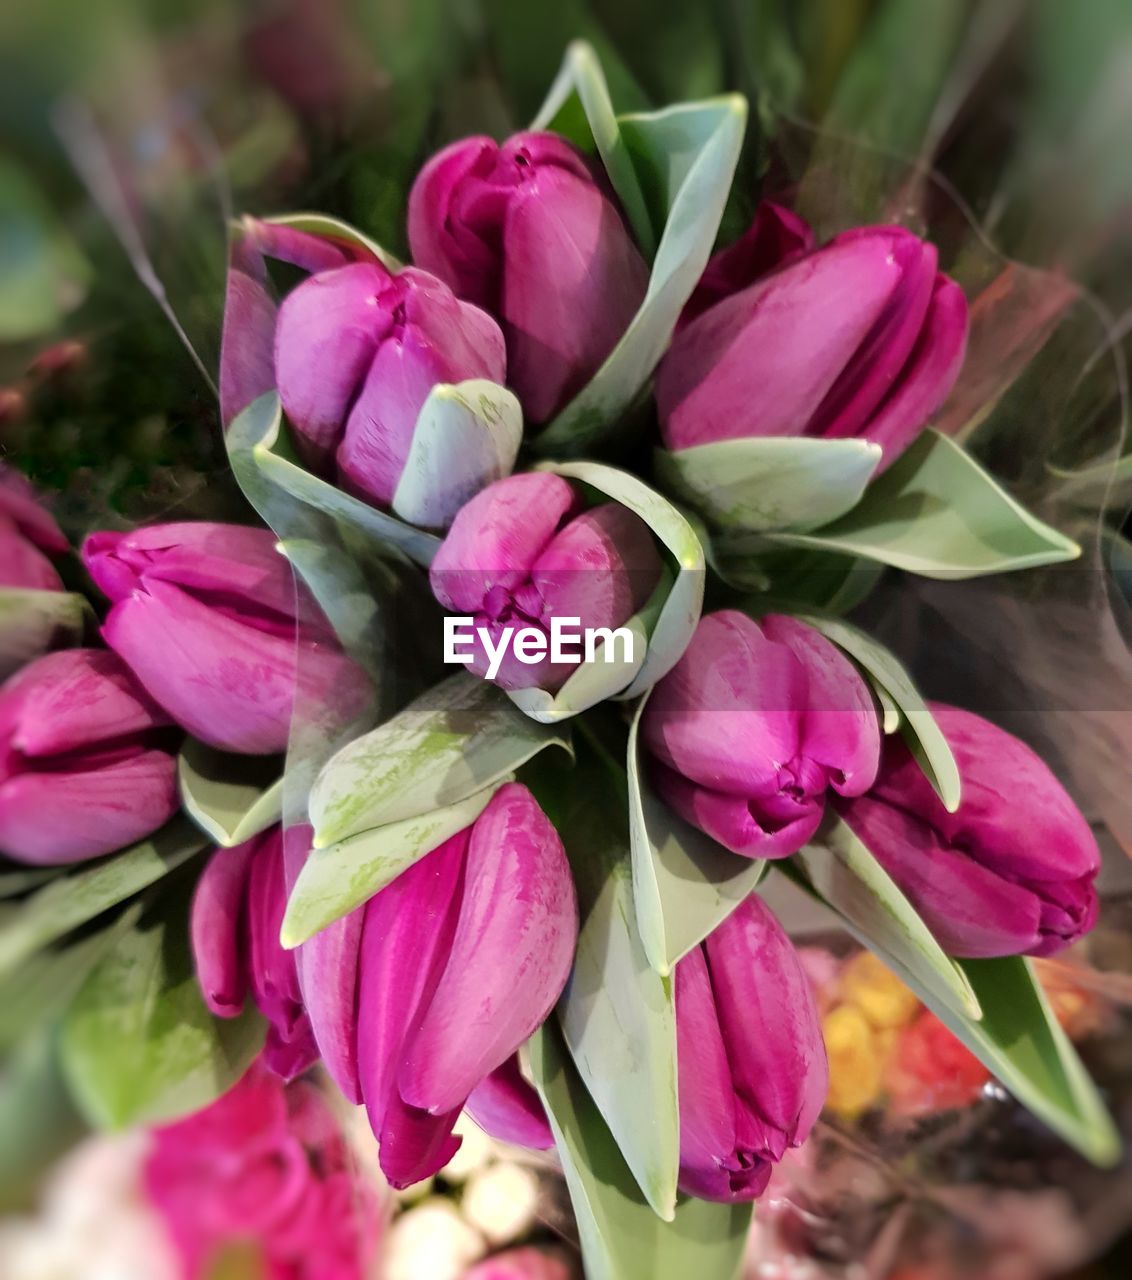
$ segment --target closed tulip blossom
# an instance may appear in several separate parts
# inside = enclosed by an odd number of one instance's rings
[[[191,910],[191,940],[198,978],[207,1007],[219,1017],[236,1017],[242,1010],[249,994],[270,1025],[263,1056],[266,1066],[285,1079],[291,1079],[313,1064],[318,1055],[303,1004],[294,952],[283,950],[279,937],[287,900],[281,827],[276,826],[233,848],[215,850],[198,882]]]
[[[354,263],[313,274],[290,293],[280,306],[275,334],[275,375],[282,404],[307,461],[322,470],[335,470],[344,487],[374,503],[390,505],[408,457],[420,411],[435,385],[479,378],[503,384],[507,373],[503,337],[496,322],[478,307],[458,300],[446,285],[425,271],[409,268],[393,275],[378,261]]]
[[[714,1201],[733,1202],[755,1199],[765,1189],[773,1168],[789,1148],[802,1144],[822,1109],[828,1085],[828,1066],[814,994],[798,955],[770,909],[753,893],[701,944],[677,963],[675,977],[680,1129],[680,1187],[685,1193]]]
[[[536,687],[554,689],[579,668],[575,661],[554,661],[549,632],[554,617],[572,618],[581,629],[619,628],[645,604],[660,581],[662,561],[647,525],[633,513],[614,501],[584,510],[574,486],[561,477],[545,473],[523,473],[497,481],[476,495],[459,512],[429,569],[433,595],[448,611],[474,619],[475,632],[467,637],[471,670],[509,690]],[[530,628],[544,638],[542,656],[532,662],[522,661],[516,650],[522,630]]]
[[[114,604],[102,628],[105,641],[125,660],[145,688],[173,719],[202,741],[225,750],[255,754],[280,752],[286,748],[297,684],[312,698],[327,699],[356,687],[356,672],[327,629],[299,620],[292,572],[267,529],[203,522],[149,526],[130,533],[100,532],[87,537],[82,556],[92,578]]]
[[[577,934],[577,905],[570,870],[558,835],[527,789],[513,782],[500,788],[476,822],[427,854],[348,918],[356,927],[340,933],[334,947],[300,958],[306,1004],[325,1064],[347,1097],[364,1104],[379,1144],[381,1167],[394,1187],[409,1186],[442,1168],[461,1144],[451,1130],[464,1107],[486,1130],[512,1141],[547,1147],[552,1140],[536,1096],[517,1070],[513,1055],[550,1013],[569,975]]]
[[[643,741],[652,758],[650,776],[660,796],[678,814],[735,853],[754,858],[780,858],[796,852],[815,833],[823,814],[828,791],[851,797],[867,791],[876,776],[880,750],[880,733],[872,697],[860,674],[838,648],[810,626],[787,616],[769,615],[757,622],[734,610],[705,615],[677,666],[653,689],[642,718]]]
[[[1097,915],[1095,880],[1100,864],[1098,848],[1087,822],[1045,763],[1020,740],[971,712],[936,703],[930,706],[955,758],[961,781],[961,803],[955,813],[948,813],[904,743],[894,738],[887,743],[878,779],[868,793],[838,805],[847,822],[909,899],[947,952],[958,957],[992,957],[1016,954],[1046,956],[1058,952],[1090,930]]]
[[[41,504],[32,487],[23,475],[4,464],[0,464],[0,587],[36,590],[61,591],[63,586],[50,558],[68,551],[67,541],[53,518]]]
[[[91,649],[74,649],[49,654],[34,660],[0,687],[0,854],[24,863],[51,865],[77,862],[106,854],[143,839],[165,823],[179,809],[175,753],[178,736],[171,723],[114,653]]]
[[[613,202],[595,179],[582,155],[564,139],[548,133],[519,133],[501,145],[486,137],[469,137],[442,150],[425,165],[413,186],[409,202],[409,238],[414,262],[443,279],[455,292],[498,317],[507,342],[509,380],[530,422],[547,422],[589,381],[620,339],[645,296],[649,271]]]
[[[883,465],[889,465],[916,438],[945,400],[957,378],[966,349],[968,308],[961,289],[938,269],[935,247],[896,226],[869,226],[843,233],[821,248],[790,259],[801,232],[781,238],[785,264],[749,281],[749,262],[717,263],[708,294],[717,298],[681,329],[659,367],[655,387],[661,431],[666,446],[673,451],[726,439],[783,436],[866,439],[883,446]],[[725,280],[733,267],[736,289],[728,293]]]

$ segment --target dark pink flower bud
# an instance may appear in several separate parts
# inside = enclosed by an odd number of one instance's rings
[[[973,713],[936,703],[931,709],[954,754],[961,780],[961,802],[956,813],[949,814],[901,739],[888,740],[877,782],[865,795],[837,804],[841,814],[915,906],[946,951],[958,957],[989,957],[1018,954],[1044,956],[1061,950],[1090,930],[1098,912],[1094,881],[1100,867],[1099,849],[1087,822],[1045,763],[1026,744]]]
[[[507,342],[509,383],[519,397],[528,420],[539,424],[552,418],[591,378],[620,339],[645,296],[649,271],[613,202],[595,180],[582,156],[568,142],[550,133],[518,133],[501,146],[487,137],[472,137],[450,145],[425,164],[412,189],[409,204],[409,238],[414,261],[447,282],[458,293],[498,317]]]
[[[0,462],[0,587],[61,591],[63,585],[49,558],[68,551],[68,543],[55,521],[40,501],[31,485],[22,474]]]

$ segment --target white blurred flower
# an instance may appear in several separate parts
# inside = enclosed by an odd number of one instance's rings
[[[461,1204],[464,1217],[481,1231],[494,1246],[513,1241],[527,1232],[536,1220],[540,1186],[538,1177],[528,1168],[508,1162],[500,1162],[489,1166],[473,1175],[467,1182]]]
[[[486,1244],[480,1233],[467,1223],[450,1201],[434,1197],[405,1212],[395,1219],[386,1236],[382,1259],[382,1280],[456,1280],[470,1266],[486,1253]]]
[[[500,1145],[480,1129],[465,1112],[456,1121],[454,1132],[463,1139],[460,1147],[442,1171],[444,1179],[452,1183],[463,1183],[474,1173],[488,1165],[500,1149]]]

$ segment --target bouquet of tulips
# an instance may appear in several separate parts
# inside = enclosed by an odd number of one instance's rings
[[[838,226],[804,184],[716,250],[746,125],[747,103],[735,95],[618,117],[593,50],[574,44],[532,128],[503,142],[465,137],[426,161],[408,199],[409,266],[344,222],[312,212],[239,220],[231,229],[216,426],[247,506],[235,523],[187,521],[91,532],[80,552],[93,591],[66,591],[53,563],[67,543],[23,479],[7,471],[0,496],[6,682],[0,692],[0,982],[57,1024],[61,1074],[86,1119],[105,1126],[165,1122],[204,1107],[256,1066],[290,1080],[320,1063],[347,1101],[365,1107],[388,1182],[405,1188],[444,1168],[461,1112],[504,1141],[555,1150],[569,1187],[590,1277],[729,1277],[739,1263],[750,1211],[785,1151],[804,1142],[824,1104],[829,1076],[817,1005],[801,961],[763,893],[784,877],[872,950],[1023,1105],[1098,1164],[1118,1157],[1115,1130],[1028,963],[1066,948],[1094,924],[1099,851],[1088,822],[1036,752],[973,711],[925,700],[894,653],[846,617],[888,572],[950,582],[1070,562],[1077,544],[1015,499],[958,439],[990,406],[985,352],[965,382],[971,322],[966,290],[914,221]]]

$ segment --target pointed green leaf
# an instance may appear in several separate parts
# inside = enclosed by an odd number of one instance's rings
[[[651,260],[656,248],[656,237],[633,161],[622,138],[600,62],[593,48],[583,41],[574,41],[567,48],[563,64],[531,128],[559,133],[587,152],[597,150],[643,254]]]
[[[342,748],[325,766],[312,789],[309,808],[317,848],[326,846],[376,827],[425,814],[467,798],[502,779],[546,746],[557,745],[569,749],[569,739],[560,730],[534,722],[518,711],[497,687],[461,672],[431,689],[391,719]]]
[[[516,396],[505,388],[482,378],[455,384],[436,384],[420,410],[402,476],[398,481],[391,505],[394,513],[410,524],[427,528],[446,528],[462,506],[483,487],[511,473],[518,455],[523,433],[522,411]]]
[[[162,878],[204,848],[208,842],[194,826],[179,815],[149,838],[123,851],[59,875],[19,904],[12,920],[0,932],[0,975],[8,974],[32,954]]]
[[[310,852],[291,893],[282,926],[281,941],[287,949],[300,945],[325,927],[359,907],[419,859],[474,822],[499,787],[512,776],[506,774],[481,790],[445,807],[384,824]]]
[[[581,923],[573,973],[558,1007],[558,1016],[570,1054],[648,1203],[663,1218],[670,1219],[675,1207],[679,1157],[676,1037],[672,979],[661,977],[649,964],[634,918],[623,777],[614,761],[607,767],[590,753],[580,759],[556,823],[571,863],[578,892]]]
[[[592,1280],[736,1280],[750,1229],[751,1204],[725,1205],[685,1197],[676,1205],[671,1222],[660,1219],[641,1196],[617,1144],[565,1052],[558,1027],[548,1021],[530,1041],[530,1066],[551,1123],[578,1226],[586,1276]]]
[[[765,862],[735,855],[667,809],[649,787],[639,748],[639,724],[648,696],[647,692],[636,708],[630,729],[627,760],[632,877],[636,922],[648,960],[656,972],[666,977],[680,959],[708,936],[755,888],[767,868]]]
[[[733,95],[619,118],[620,137],[629,154],[654,227],[663,227],[645,298],[623,337],[589,383],[532,443],[543,455],[582,455],[608,436],[645,386],[668,345],[683,306],[692,293],[711,252],[738,159],[748,110],[744,98]]]
[[[890,733],[900,726],[909,746],[948,812],[957,812],[961,799],[961,780],[953,754],[936,721],[904,667],[894,655],[865,632],[841,619],[821,614],[800,612],[793,615],[820,631],[861,666],[872,683],[884,710],[884,732]]]
[[[268,223],[286,227],[342,243],[353,248],[359,248],[374,256],[393,272],[399,271],[403,264],[371,238],[344,221],[324,214],[311,212],[299,212],[269,217],[262,220]]]
[[[48,651],[81,643],[88,619],[93,622],[93,612],[84,597],[71,593],[0,587],[0,682],[30,660]]]
[[[232,1020],[215,1019],[204,1006],[196,979],[188,938],[188,918],[183,893],[167,893],[137,927],[125,934],[92,971],[66,1014],[61,1030],[60,1049],[64,1073],[76,1102],[93,1126],[112,1129],[171,1120],[200,1109],[238,1081],[262,1047],[266,1025],[250,1003],[243,1014]]]
[[[843,920],[851,933],[881,957],[902,978],[932,993],[937,1004],[948,1006],[973,1019],[979,1018],[979,1003],[960,967],[948,957],[909,901],[849,826],[835,815],[828,816],[813,843],[794,856],[813,889]]]
[[[279,762],[275,758],[228,754],[189,737],[178,757],[178,777],[183,804],[188,814],[212,840],[223,847],[232,847],[244,842],[280,820],[282,816],[282,781]]]
[[[958,444],[934,431],[925,431],[892,467],[871,484],[864,498],[849,514],[811,534],[780,532],[766,534],[767,542],[856,555],[930,578],[968,578],[1072,560],[1080,554],[1077,544],[1032,515],[1006,493]]]
[[[655,469],[662,486],[690,504],[717,528],[744,531],[796,530],[803,533],[827,524],[851,510],[860,500],[881,459],[881,446],[864,440],[797,437],[774,437],[722,440],[677,451],[655,450]]]

